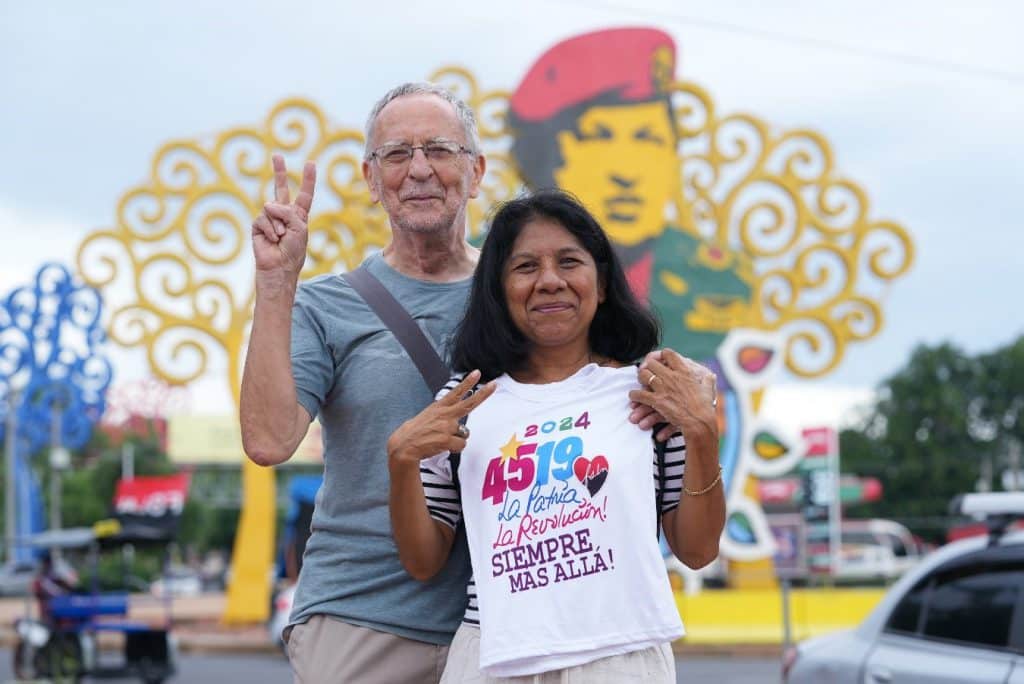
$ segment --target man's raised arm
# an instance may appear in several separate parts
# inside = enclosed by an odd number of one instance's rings
[[[282,463],[290,458],[306,433],[312,416],[298,402],[290,355],[292,309],[305,256],[308,237],[307,223],[315,185],[316,171],[314,163],[306,162],[300,189],[294,202],[290,202],[285,162],[280,155],[274,155],[275,201],[265,204],[263,213],[252,223],[252,238],[255,261],[255,303],[252,326],[241,385],[240,420],[243,449],[254,463],[267,466]]]

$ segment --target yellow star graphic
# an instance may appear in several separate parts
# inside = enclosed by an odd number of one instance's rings
[[[514,459],[518,458],[517,452],[518,448],[523,442],[518,441],[517,438],[516,433],[513,434],[505,445],[500,448],[502,454],[501,463],[503,465],[510,459]]]

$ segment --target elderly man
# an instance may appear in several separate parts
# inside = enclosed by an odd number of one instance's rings
[[[403,571],[390,533],[386,438],[433,399],[429,389],[397,340],[354,290],[335,274],[297,286],[307,244],[307,222],[315,184],[315,167],[307,162],[298,196],[290,203],[284,160],[274,157],[276,198],[253,223],[256,303],[240,398],[243,445],[250,459],[261,465],[281,464],[293,454],[313,418],[319,415],[324,435],[324,483],[318,495],[289,627],[288,650],[298,682],[431,682],[439,679],[451,639],[465,608],[469,558],[462,543],[442,573],[431,583],[419,583]],[[472,111],[443,88],[427,84],[405,84],[385,94],[368,116],[363,170],[373,200],[381,202],[390,219],[392,242],[380,253],[367,258],[365,266],[402,304],[441,352],[462,314],[478,252],[465,241],[467,201],[476,195],[485,168]]]

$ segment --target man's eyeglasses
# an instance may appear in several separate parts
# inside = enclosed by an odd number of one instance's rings
[[[461,154],[474,154],[473,150],[453,141],[434,141],[421,145],[415,146],[403,143],[386,144],[376,149],[369,155],[369,159],[376,159],[384,166],[390,168],[398,168],[403,167],[409,163],[417,149],[422,150],[427,160],[433,165],[443,165],[452,163]]]

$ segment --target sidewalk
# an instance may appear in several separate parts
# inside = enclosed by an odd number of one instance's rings
[[[279,649],[271,639],[265,625],[254,625],[241,627],[224,625],[221,620],[225,602],[224,594],[217,594],[176,598],[171,605],[173,633],[177,639],[179,651],[183,653],[280,653]],[[783,649],[777,644],[751,643],[729,643],[725,644],[691,643],[681,640],[673,643],[673,651],[677,654],[695,657],[778,657]],[[145,594],[134,594],[130,596],[128,621],[163,624],[166,608],[161,600]],[[15,620],[25,614],[26,604],[22,598],[0,599],[0,647],[11,647],[16,639],[13,628]],[[120,635],[104,633],[100,645],[113,647],[117,645]]]
[[[224,608],[225,596],[219,593],[190,597],[175,598],[170,607],[174,634],[181,652],[202,653],[274,653],[280,651],[271,640],[265,625],[238,627],[229,627],[222,624],[220,618]],[[132,594],[129,600],[130,611],[125,620],[156,625],[163,625],[167,609],[162,600],[146,594]],[[11,647],[15,642],[14,621],[25,615],[26,604],[23,598],[0,599],[0,646]],[[117,634],[103,633],[100,643],[105,646],[116,644],[121,637]],[[34,602],[29,602],[30,609],[34,612]]]

